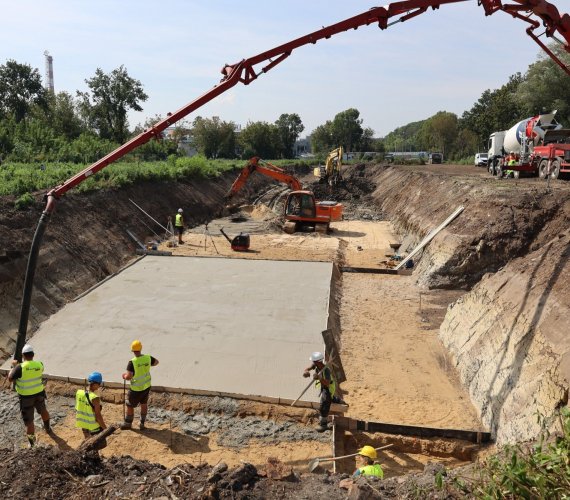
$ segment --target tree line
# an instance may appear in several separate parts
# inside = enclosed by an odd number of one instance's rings
[[[472,157],[475,152],[487,150],[487,140],[492,132],[509,129],[519,121],[532,116],[557,110],[556,119],[566,127],[570,127],[570,78],[547,54],[542,54],[528,69],[524,75],[518,73],[510,77],[507,83],[495,90],[485,90],[477,101],[459,117],[453,113],[442,111],[425,120],[410,123],[391,132],[383,140],[386,151],[441,151],[447,159],[458,160]],[[570,66],[570,55],[561,46],[553,45],[549,48],[568,66]]]
[[[86,163],[95,161],[162,119],[159,115],[130,130],[127,115],[130,110],[142,111],[142,105],[148,98],[140,81],[130,76],[123,65],[107,74],[98,68],[93,77],[85,80],[87,90],[77,92],[73,95],[67,92],[50,93],[43,86],[39,71],[26,64],[10,60],[0,66],[0,159],[15,162],[65,162]],[[178,144],[183,139],[208,159],[231,159],[257,156],[274,159],[295,157],[294,145],[305,128],[298,113],[284,113],[273,123],[261,121],[250,122],[241,130],[233,121],[224,121],[217,117],[208,118],[199,116],[190,123],[178,125],[163,141],[151,141],[132,152],[126,158],[146,161],[162,160],[179,153]],[[350,109],[335,116],[334,120],[318,127],[314,135],[314,149],[318,151],[332,149],[342,143],[348,149],[372,143],[373,130],[362,128],[358,110]]]
[[[29,163],[56,161],[78,163],[94,162],[162,119],[157,116],[130,130],[127,115],[130,110],[142,111],[142,105],[148,98],[140,81],[130,76],[123,65],[107,74],[98,68],[94,76],[85,80],[87,90],[54,94],[44,90],[39,70],[9,59],[0,69],[0,160]],[[505,130],[525,117],[558,109],[557,120],[570,125],[570,79],[548,56],[541,56],[524,74],[516,73],[498,90],[485,90],[475,104],[460,117],[453,113],[441,111],[426,119],[397,128],[382,138],[375,138],[372,128],[365,127],[357,109],[352,108],[339,112],[330,120],[316,127],[309,136],[313,153],[321,154],[341,146],[347,151],[441,151],[449,159],[463,159],[486,149],[486,140],[492,131]],[[295,157],[294,144],[305,129],[299,114],[285,113],[272,123],[262,121],[250,122],[241,130],[235,122],[198,116],[192,122],[179,124],[168,137],[161,141],[153,140],[127,155],[126,160],[163,160],[172,155],[179,155],[178,144],[184,139],[206,158],[219,159],[249,158],[255,156],[274,159]],[[562,61],[570,66],[570,55],[559,46],[550,47]]]

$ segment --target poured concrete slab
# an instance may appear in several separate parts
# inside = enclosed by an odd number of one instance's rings
[[[136,338],[143,342],[143,351],[159,358],[160,364],[152,370],[153,385],[202,391],[296,399],[308,383],[301,375],[311,352],[324,349],[322,332],[327,326],[332,264],[319,262],[297,262],[188,257],[163,257],[147,256],[67,306],[43,323],[31,342],[36,350],[36,358],[43,361],[48,375],[83,379],[93,370],[101,371],[106,382],[122,383],[121,375],[131,357],[130,344]],[[318,394],[312,388],[302,400],[315,402]]]

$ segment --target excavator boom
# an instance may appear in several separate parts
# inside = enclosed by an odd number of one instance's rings
[[[295,176],[288,174],[281,168],[268,162],[264,162],[258,157],[252,157],[242,170],[224,198],[228,199],[232,198],[245,184],[252,173],[256,172],[288,185],[290,189],[295,191],[303,189],[301,183]]]

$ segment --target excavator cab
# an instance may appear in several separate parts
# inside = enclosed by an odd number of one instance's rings
[[[294,191],[289,194],[286,203],[286,208],[285,215],[288,216],[308,218],[315,218],[316,214],[316,207],[314,195],[310,192],[304,191]]]

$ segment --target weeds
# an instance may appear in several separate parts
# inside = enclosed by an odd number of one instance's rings
[[[470,497],[489,499],[509,499],[513,498],[534,499],[549,499],[566,500],[570,499],[570,410],[565,406],[557,416],[562,431],[553,436],[548,432],[545,419],[539,416],[543,431],[537,443],[530,445],[518,445],[505,447],[502,452],[490,458],[483,463],[478,480],[456,477],[449,483],[444,482],[441,476],[435,478],[436,488],[448,490],[456,489]]]

